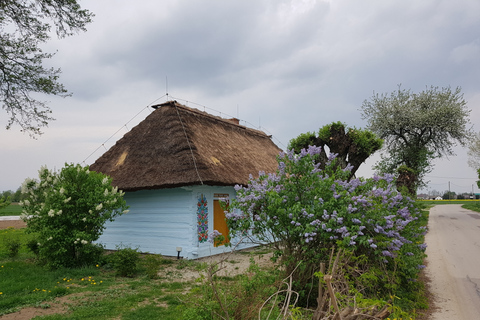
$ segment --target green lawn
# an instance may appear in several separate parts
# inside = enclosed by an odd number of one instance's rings
[[[132,278],[118,277],[108,264],[74,269],[49,270],[35,263],[35,256],[22,245],[19,254],[14,258],[9,257],[6,243],[10,240],[15,239],[25,243],[30,236],[21,229],[8,228],[0,231],[0,316],[17,311],[25,307],[33,307],[41,309],[47,309],[61,306],[66,311],[62,314],[52,314],[41,317],[41,319],[179,319],[183,312],[177,307],[183,304],[184,295],[194,284],[182,280],[182,274],[185,268],[198,268],[199,264],[192,261],[176,260],[166,262],[162,265],[179,272],[169,272],[157,279],[149,279],[141,268],[137,276]],[[60,302],[58,297],[63,297]]]
[[[8,229],[0,230],[0,316],[14,312],[26,307],[32,307],[52,313],[37,318],[40,319],[157,319],[211,319],[211,313],[206,317],[198,317],[196,301],[196,296],[202,293],[202,284],[205,278],[200,276],[209,265],[191,260],[182,260],[162,258],[158,278],[152,279],[147,276],[145,262],[140,262],[138,273],[133,277],[121,277],[116,275],[107,259],[96,266],[72,269],[49,270],[35,262],[35,256],[26,249],[23,244],[16,258],[9,258],[7,244],[8,240],[18,240],[25,244],[32,235],[25,233],[25,229]],[[200,274],[196,282],[186,276],[194,272]],[[231,286],[235,277],[224,277],[223,281]],[[232,259],[225,263],[236,264]],[[263,254],[254,252],[256,256]],[[146,256],[141,256],[143,261]]]
[[[22,211],[22,207],[18,204],[10,204],[10,205],[4,208],[0,209],[0,216],[17,216],[21,215]]]
[[[417,200],[417,202],[424,204],[426,208],[429,208],[435,205],[456,204],[461,204],[463,208],[468,209],[474,211],[480,212],[480,200]]]

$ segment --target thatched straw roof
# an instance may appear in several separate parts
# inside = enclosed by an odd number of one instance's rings
[[[159,105],[153,106],[156,110],[124,136],[94,163],[90,166],[91,170],[110,175],[113,179],[113,184],[126,191],[167,188],[192,185],[225,185],[246,184],[250,174],[257,176],[259,171],[275,172],[277,166],[276,157],[281,151],[265,133],[239,125],[237,119],[224,119],[180,104],[175,101],[170,101]]]

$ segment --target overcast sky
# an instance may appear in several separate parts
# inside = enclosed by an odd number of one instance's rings
[[[300,1],[266,0],[218,1],[207,0],[169,1],[84,0],[79,4],[95,13],[94,23],[87,26],[88,31],[62,40],[52,39],[45,47],[45,51],[58,53],[47,64],[63,69],[60,81],[74,94],[70,98],[44,97],[39,98],[50,102],[55,119],[36,141],[21,132],[18,126],[5,131],[7,114],[0,109],[0,147],[1,153],[0,190],[16,190],[26,177],[36,177],[40,166],[59,169],[66,163],[91,164],[128,131],[152,112],[148,105],[166,102],[166,92],[181,103],[218,115],[239,117],[243,124],[259,127],[273,136],[276,144],[284,150],[291,138],[335,121],[341,121],[349,126],[364,127],[366,123],[359,110],[363,101],[376,93],[389,93],[396,90],[398,85],[416,92],[431,86],[461,88],[471,110],[471,124],[476,132],[480,131],[480,1],[476,0],[406,0],[400,1],[370,0]],[[436,161],[434,170],[429,174],[429,188],[443,192],[449,188],[456,192],[480,192],[475,183],[477,173],[467,165],[466,149],[458,147],[456,156]],[[371,167],[379,159],[374,156],[359,169],[359,174],[368,177],[372,175]]]

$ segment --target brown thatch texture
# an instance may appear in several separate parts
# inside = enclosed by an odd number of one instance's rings
[[[89,169],[110,175],[113,179],[113,184],[126,191],[131,190],[169,188],[182,186],[203,184],[210,185],[225,185],[246,184],[250,173],[256,177],[259,171],[275,172],[277,166],[276,157],[281,150],[271,141],[270,137],[260,131],[244,127],[229,120],[220,118],[198,110],[186,107],[173,100],[154,107],[156,110],[124,136],[92,165]]]

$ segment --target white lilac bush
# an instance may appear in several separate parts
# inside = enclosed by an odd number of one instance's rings
[[[40,168],[38,179],[26,179],[22,186],[22,191],[26,196],[22,203],[23,209],[22,218],[27,224],[27,231],[37,234],[37,251],[40,259],[53,268],[64,267],[73,267],[96,262],[95,260],[102,251],[102,247],[93,243],[99,238],[103,231],[107,220],[113,221],[116,216],[128,212],[126,203],[123,197],[124,193],[111,185],[111,178],[103,174],[91,171],[86,167],[79,165],[67,164],[58,172],[49,170],[45,167]]]
[[[348,179],[350,168],[341,169],[335,166],[335,156],[331,155],[323,171],[314,160],[322,150],[318,147],[311,146],[297,154],[292,151],[281,153],[278,159],[278,169],[276,173],[270,174],[261,173],[257,179],[251,178],[247,186],[236,186],[237,198],[231,201],[229,212],[226,214],[231,236],[248,235],[253,241],[270,242],[275,246],[277,254],[287,263],[287,271],[293,270],[300,262],[314,269],[321,262],[327,262],[332,249],[344,248],[358,256],[364,254],[372,264],[397,265],[400,260],[403,267],[403,277],[414,279],[421,265],[425,246],[422,241],[425,230],[415,223],[420,214],[411,199],[397,191],[392,176],[378,176],[368,179]]]

